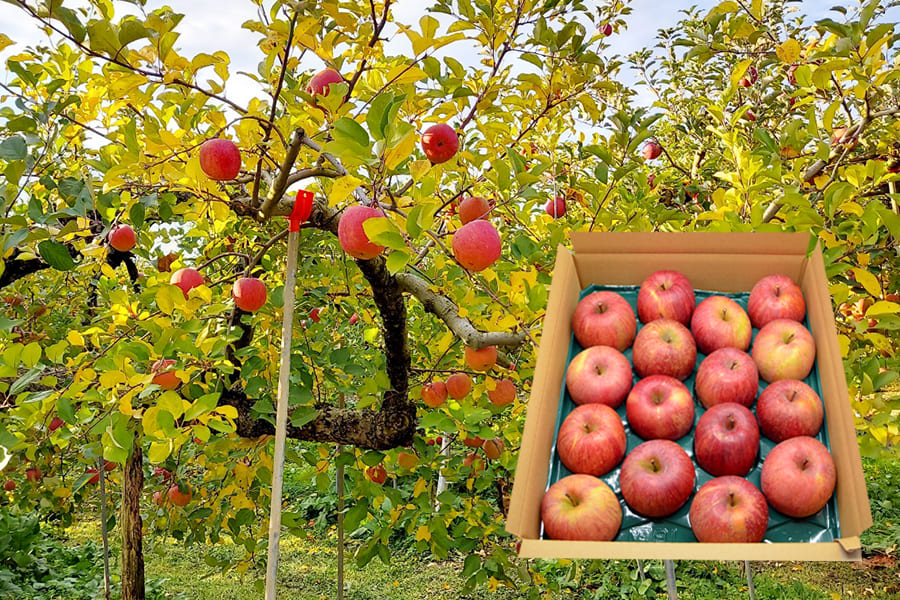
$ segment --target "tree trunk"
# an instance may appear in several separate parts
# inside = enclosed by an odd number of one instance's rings
[[[142,521],[140,513],[140,499],[143,486],[143,472],[141,440],[136,434],[131,454],[124,467],[123,488],[123,499],[120,519],[122,532],[122,570],[121,574],[122,600],[145,600],[144,562],[142,551]]]

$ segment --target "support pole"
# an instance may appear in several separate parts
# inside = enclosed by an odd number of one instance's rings
[[[667,597],[668,600],[677,600],[677,592],[675,574],[675,568],[674,561],[670,560],[664,560],[665,572],[666,577]]]
[[[749,595],[750,600],[755,600],[755,588],[753,578],[752,566],[750,560],[745,560],[744,563],[745,571],[748,585]]]
[[[344,485],[344,467],[342,463],[336,467],[337,518],[337,542],[338,546],[337,551],[337,600],[343,600],[344,596]],[[339,397],[339,408],[344,408],[344,397],[342,393]],[[337,451],[338,456],[343,452],[344,446],[338,444]]]
[[[109,540],[106,492],[105,485],[106,475],[105,464],[102,456],[98,461],[98,472],[100,475],[99,487],[101,508],[101,531],[103,547],[104,579],[104,596],[105,600],[110,600],[111,596],[111,585],[109,557]]]

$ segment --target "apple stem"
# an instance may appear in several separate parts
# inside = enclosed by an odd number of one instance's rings
[[[726,421],[726,428],[729,430],[733,430],[736,424],[736,423],[735,419],[733,415],[729,414]]]
[[[727,309],[723,309],[721,312],[721,316],[723,321],[728,321],[728,313]]]
[[[780,287],[776,286],[774,289],[774,294],[776,297],[780,296]]]
[[[798,391],[794,390],[789,398],[789,401],[792,402],[796,399]]]
[[[601,302],[602,303],[598,303],[597,308],[597,312],[600,314],[604,314],[607,310],[607,308],[605,304]]]
[[[570,502],[571,502],[573,506],[578,506],[579,504],[579,502],[569,494],[567,492],[566,497]]]
[[[659,472],[660,470],[659,465],[655,457],[650,459],[650,462],[653,472]]]
[[[729,367],[730,370],[736,370],[739,368],[739,364],[736,360],[732,362]]]

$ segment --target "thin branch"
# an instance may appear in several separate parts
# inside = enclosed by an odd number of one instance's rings
[[[287,149],[284,160],[279,170],[278,175],[266,199],[260,209],[264,218],[269,218],[275,205],[282,197],[288,185],[289,176],[301,148],[305,133],[302,129],[298,129],[293,134],[290,145]],[[257,195],[258,191],[258,180],[257,180],[251,203],[255,205],[258,199]],[[261,162],[257,171],[257,176],[260,176]]]

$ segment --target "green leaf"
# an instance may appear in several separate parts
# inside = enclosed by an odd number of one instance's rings
[[[191,406],[184,412],[184,420],[189,421],[209,412],[217,406],[219,394],[217,393],[203,395],[193,402]]]
[[[51,13],[51,17],[55,18],[63,24],[72,36],[78,43],[82,43],[85,39],[86,33],[84,26],[79,20],[76,13],[70,9],[59,5],[58,1],[53,7]]]
[[[68,271],[74,268],[76,264],[74,260],[70,254],[67,246],[61,243],[50,240],[44,240],[38,244],[38,249],[41,256],[52,268],[61,271]]]
[[[45,365],[38,365],[27,372],[14,382],[9,389],[9,395],[15,395],[24,389],[33,382],[39,378],[45,369]]]
[[[368,134],[362,126],[351,118],[344,117],[335,122],[333,131],[335,140],[340,141],[345,140],[349,140],[363,146],[368,146],[370,142]]]
[[[371,241],[377,244],[393,249],[405,251],[407,247],[405,239],[400,231],[388,217],[374,217],[368,219],[363,222],[363,227],[366,234]]]
[[[412,257],[408,252],[398,250],[394,250],[387,256],[386,263],[389,272],[393,275],[405,268],[407,264]]]
[[[74,406],[70,398],[62,397],[57,400],[57,413],[62,420],[69,424],[75,424],[76,420]]]
[[[145,209],[144,205],[140,203],[135,203],[131,208],[129,212],[130,219],[135,226],[139,228],[143,225],[145,217]]]
[[[13,136],[0,142],[0,158],[9,161],[26,159],[27,154],[27,146],[24,138],[17,136]]]
[[[388,111],[392,102],[392,96],[382,93],[373,99],[366,117],[366,121],[369,131],[375,140],[383,140],[386,136],[386,131],[388,124]]]
[[[490,418],[492,413],[489,409],[483,408],[475,408],[467,411],[463,421],[469,425],[475,425]]]
[[[301,427],[315,419],[318,415],[318,410],[310,406],[300,406],[292,410],[290,418],[291,425],[295,427]]]

